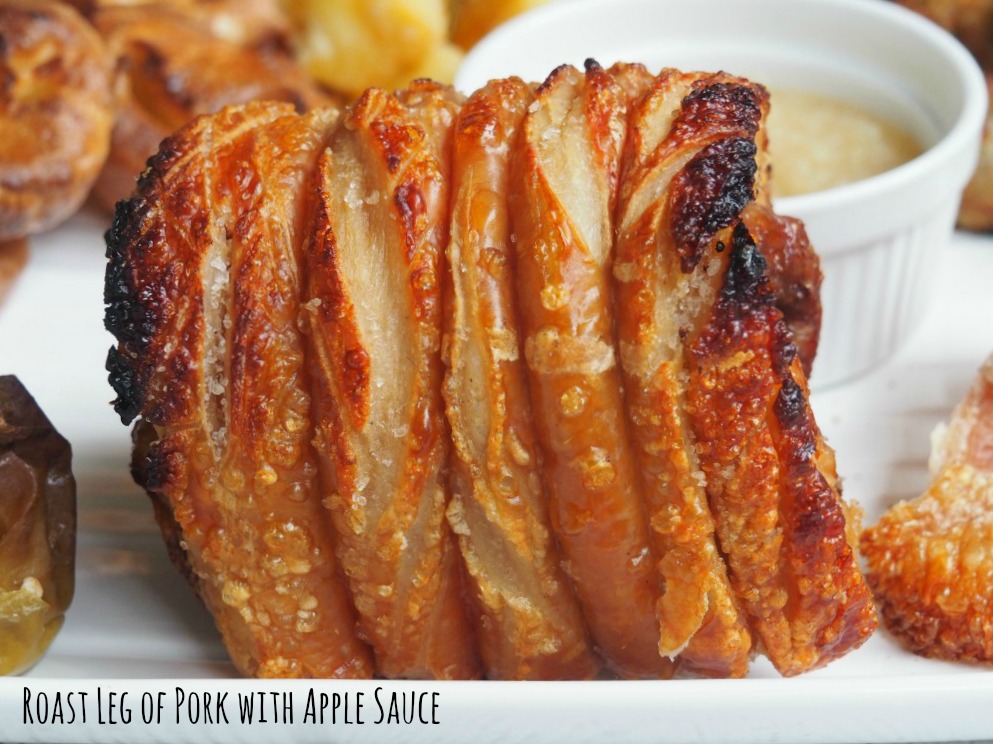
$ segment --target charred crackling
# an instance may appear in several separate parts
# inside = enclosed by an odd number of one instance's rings
[[[307,194],[299,277],[282,273],[294,260],[271,263],[271,275],[254,274],[272,235],[251,228],[266,218],[251,200],[269,198],[237,163],[252,147],[232,109],[222,126],[166,141],[132,200],[120,205],[108,237],[107,326],[120,340],[106,361],[123,421],[142,416],[135,438],[135,476],[150,492],[172,559],[201,592],[249,674],[258,645],[219,596],[211,543],[197,532],[197,522],[240,531],[256,501],[278,495],[268,464],[287,454],[268,438],[271,391],[285,383],[303,428],[285,439],[306,462],[306,483],[316,481],[314,453],[321,461],[328,519],[349,589],[344,621],[374,647],[376,671],[387,676],[471,677],[480,653],[487,676],[518,678],[590,677],[603,659],[626,677],[667,677],[676,663],[693,675],[743,676],[755,649],[765,650],[785,675],[818,666],[862,642],[873,623],[847,537],[831,456],[814,424],[797,350],[779,308],[795,306],[808,322],[817,263],[794,272],[789,256],[810,251],[790,225],[755,208],[766,92],[733,76],[664,72],[655,79],[637,65],[604,69],[590,59],[585,74],[562,66],[539,87],[499,80],[466,102],[425,81],[393,94],[372,90],[362,96],[312,154],[313,175],[303,187],[279,180],[289,199]],[[227,309],[211,315],[188,296],[208,293],[216,269]],[[372,667],[361,647],[347,673]],[[224,202],[206,222],[203,195]],[[187,158],[209,159],[184,177]],[[222,370],[230,384],[213,389]],[[270,340],[286,353],[266,352]]]
[[[261,102],[199,119],[166,142],[151,163],[132,200],[120,206],[108,237],[107,326],[119,340],[108,361],[123,418],[143,417],[135,431],[134,476],[149,491],[170,555],[212,613],[237,669],[248,675],[290,677],[366,677],[372,669],[369,651],[354,633],[354,608],[334,558],[331,531],[324,518],[310,431],[310,398],[301,332],[297,324],[301,287],[299,250],[310,191],[303,189],[336,118],[332,110],[297,117],[290,105]]]
[[[785,380],[777,398],[775,406],[775,414],[777,418],[785,428],[794,428],[802,423],[802,417],[805,412],[806,402],[801,387],[790,377]],[[809,450],[810,446],[805,446],[804,450]]]
[[[137,201],[128,200],[118,204],[112,226],[106,235],[108,261],[104,286],[105,328],[122,342],[130,352],[126,353],[119,347],[112,347],[108,352],[106,363],[110,383],[117,396],[113,404],[123,423],[130,424],[139,414],[143,406],[147,381],[141,373],[137,360],[144,356],[157,326],[156,311],[158,306],[142,304],[132,284],[128,268],[128,256],[131,244],[130,233],[138,211]]]
[[[728,577],[727,567],[716,542],[714,518],[708,503],[700,446],[693,434],[690,387],[694,364],[685,351],[710,318],[722,288],[730,253],[719,248],[729,242],[741,208],[751,199],[756,150],[753,141],[765,102],[762,88],[728,75],[685,74],[670,69],[657,77],[633,107],[621,187],[614,275],[617,294],[616,317],[620,354],[625,376],[625,401],[637,448],[657,569],[664,580],[664,592],[656,608],[662,624],[658,648],[663,655],[676,656],[688,672],[710,676],[744,676],[753,647],[751,634]]]
[[[689,92],[683,99],[667,136],[664,151],[681,148],[693,142],[702,148],[675,178],[671,192],[671,227],[684,272],[689,274],[700,261],[703,253],[720,230],[733,224],[742,210],[754,198],[757,152],[756,139],[769,98],[764,88],[735,79],[715,79],[721,76],[702,76],[693,81]]]
[[[166,353],[160,337],[186,295],[190,278],[181,261],[171,260],[176,249],[169,242],[178,242],[164,221],[155,218],[165,188],[175,191],[175,204],[185,204],[184,193],[192,201],[200,184],[176,174],[183,163],[196,155],[194,145],[197,137],[182,133],[165,139],[139,179],[132,198],[117,203],[112,224],[105,236],[107,264],[104,287],[105,327],[120,342],[109,351],[106,363],[110,383],[117,396],[114,405],[124,424],[131,423],[140,413],[157,424],[167,420],[182,402],[169,395],[159,396],[146,408],[153,378],[160,367],[177,376],[170,382],[161,383],[164,389],[183,390],[194,363],[184,343],[171,343],[171,353]],[[185,205],[176,217],[188,220],[190,232],[202,234],[207,229],[204,215]],[[146,272],[155,274],[155,281],[149,281]],[[164,258],[158,254],[166,247],[168,255]]]
[[[674,180],[672,205],[674,233],[683,271],[687,274],[693,270],[718,231],[733,224],[745,206],[752,200],[756,165],[755,161],[756,147],[753,139],[741,138],[721,139],[701,151]]]
[[[680,116],[673,126],[673,133],[677,138],[681,136],[681,128],[695,129],[701,119],[706,119],[711,127],[716,126],[718,130],[727,132],[746,131],[753,134],[757,132],[762,114],[762,100],[768,96],[765,90],[759,86],[728,82],[710,82],[705,79],[696,83],[693,91],[686,96]]]
[[[724,353],[741,343],[754,326],[764,328],[770,312],[774,310],[774,296],[765,271],[766,262],[744,224],[739,221],[734,227],[728,248],[730,253],[722,288],[716,302],[713,314],[713,322],[695,339],[693,350],[695,356],[702,357]]]
[[[818,344],[822,314],[820,291],[823,278],[819,258],[810,243],[802,222],[796,219],[775,214],[769,204],[760,200],[752,203],[744,210],[743,219],[767,263],[767,272],[775,292],[775,302],[789,328],[803,364],[805,375],[809,378]]]
[[[766,262],[744,224],[739,222],[732,233],[731,254],[723,290],[719,301],[718,312],[726,311],[733,314],[742,315],[752,311],[769,309],[774,299],[766,272]]]
[[[727,273],[710,322],[690,347],[693,370],[692,414],[722,549],[726,554],[732,582],[768,655],[780,672],[788,676],[820,666],[860,645],[875,628],[875,615],[867,587],[859,572],[846,526],[846,512],[838,490],[833,455],[822,439],[809,406],[805,380],[795,346],[775,302],[775,293],[766,273],[766,263],[743,222],[733,230]]]

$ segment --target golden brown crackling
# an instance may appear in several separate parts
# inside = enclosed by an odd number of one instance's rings
[[[448,136],[456,104],[425,90],[411,100],[371,88],[347,111],[320,163],[319,193],[313,241],[308,250],[308,302],[318,445],[328,481],[330,509],[339,538],[339,553],[358,609],[362,632],[374,647],[378,672],[390,677],[433,678],[470,678],[479,673],[463,601],[458,549],[446,521],[448,437],[441,394],[441,298],[448,219],[448,153],[438,142]]]
[[[721,547],[727,558],[732,583],[767,654],[780,673],[790,676],[825,664],[859,646],[874,630],[876,620],[869,593],[856,562],[833,469],[833,456],[822,439],[810,411],[802,369],[773,297],[763,260],[743,222],[738,224],[726,244],[727,268],[721,280],[720,293],[705,327],[688,341],[691,378],[689,399],[691,418]]]
[[[822,314],[820,290],[823,279],[819,257],[810,242],[802,222],[797,219],[775,214],[769,204],[756,201],[748,205],[742,216],[767,263],[767,272],[775,293],[775,302],[790,330],[803,367],[805,376],[809,378],[818,346]]]
[[[662,585],[653,565],[635,465],[627,435],[613,339],[610,276],[610,259],[620,155],[626,131],[626,99],[623,89],[601,68],[591,64],[585,77],[570,66],[557,69],[539,88],[514,156],[511,196],[512,227],[517,237],[517,295],[537,438],[545,463],[551,520],[594,641],[610,666],[627,677],[656,677],[671,674],[671,663],[659,656],[655,607]]]
[[[541,461],[528,394],[514,289],[516,255],[511,237],[508,191],[511,152],[527,109],[533,99],[530,87],[515,77],[490,83],[472,96],[461,109],[455,127],[450,243],[447,251],[452,281],[447,301],[445,342],[447,370],[444,389],[454,450],[452,468],[453,496],[447,515],[458,538],[478,616],[477,639],[486,674],[491,679],[578,679],[593,677],[600,666],[587,639],[585,625],[568,580],[559,565],[559,552],[550,529]]]
[[[786,610],[791,623],[792,655],[786,675],[798,674],[824,665],[862,645],[875,630],[877,619],[870,592],[857,564],[857,526],[850,523],[858,516],[857,509],[849,509],[841,499],[833,451],[826,445],[814,420],[800,358],[797,354],[786,368],[778,369],[782,381],[770,427],[779,453],[783,479],[781,512],[785,527],[787,574],[791,583],[791,598]],[[781,360],[787,360],[794,350],[785,353]],[[786,329],[782,325],[777,332],[784,335]]]
[[[646,93],[654,81],[655,77],[644,65],[637,63],[616,62],[606,70],[623,91],[625,97],[632,106]]]
[[[105,279],[106,327],[120,342],[108,355],[109,380],[117,395],[113,405],[125,424],[130,423],[139,415],[156,425],[192,425],[196,418],[197,394],[204,384],[197,358],[202,352],[203,312],[200,265],[210,237],[211,211],[206,194],[207,175],[216,159],[211,148],[226,148],[232,140],[293,111],[287,106],[267,105],[228,110],[221,119],[202,118],[165,140],[142,176],[132,199],[119,203],[107,240],[108,267]],[[183,271],[184,266],[198,267],[197,271]]]
[[[335,559],[317,480],[317,464],[310,448],[310,402],[304,365],[304,342],[297,325],[300,291],[299,250],[310,191],[304,187],[336,117],[330,111],[299,118],[283,104],[254,104],[201,119],[166,142],[132,200],[120,206],[109,240],[107,325],[120,342],[109,358],[120,411],[126,420],[142,414],[146,457],[135,469],[152,495],[161,520],[168,510],[166,538],[179,544],[237,668],[246,675],[287,677],[364,677],[373,673],[369,652],[354,633],[354,611]]]
[[[862,533],[861,548],[868,562],[867,577],[876,597],[884,624],[908,649],[927,657],[988,663],[993,662],[993,612],[989,603],[993,590],[989,578],[993,565],[993,519],[993,479],[988,472],[958,461],[942,470],[923,495],[909,502],[901,502],[889,509],[876,525]]]
[[[75,212],[85,199],[107,155],[113,116],[111,96],[111,60],[99,36],[73,9],[53,0],[3,0],[0,4],[0,135],[0,242],[51,229]]]
[[[932,469],[935,474],[926,492],[915,500],[900,502],[889,509],[874,526],[862,532],[861,548],[868,565],[867,577],[877,599],[885,626],[913,651],[930,657],[993,663],[993,581],[993,415],[993,356],[986,360],[965,398],[958,404],[947,426],[933,438]]]
[[[199,3],[135,4],[99,3],[90,16],[109,48],[117,64],[116,96],[117,105],[109,156],[95,188],[96,195],[108,209],[130,194],[147,158],[154,153],[161,139],[199,115],[213,113],[226,106],[256,100],[285,101],[302,111],[332,104],[332,100],[312,83],[280,44],[262,43],[247,31],[229,38],[222,31],[233,28],[231,22],[211,23],[211,16]]]
[[[657,609],[662,624],[658,647],[663,656],[678,656],[682,668],[695,673],[716,676],[745,676],[752,646],[749,630],[732,590],[717,542],[701,464],[687,410],[689,371],[684,359],[683,339],[700,327],[716,297],[710,278],[726,266],[720,254],[706,253],[694,261],[695,270],[686,271],[686,256],[680,249],[678,231],[670,230],[673,204],[679,202],[677,190],[692,162],[717,150],[712,146],[723,141],[753,141],[761,112],[762,91],[728,76],[705,76],[668,70],[659,75],[632,111],[618,214],[619,229],[614,268],[618,337],[625,387],[625,403],[641,472],[652,541],[665,589]],[[727,184],[736,173],[747,173],[754,165],[754,150],[745,146],[742,161],[729,167],[704,169],[712,181],[693,193],[701,198],[697,222],[717,222],[703,210],[719,211],[724,191],[750,194],[750,183]],[[742,113],[733,116],[719,107],[686,109],[687,97],[714,85],[727,106],[740,106]],[[728,118],[742,122],[738,129],[726,127]],[[739,86],[740,91],[728,92],[728,85]]]
[[[790,329],[802,363],[805,376],[809,379],[818,346],[822,314],[820,290],[823,279],[819,257],[810,242],[802,222],[795,218],[776,214],[772,207],[772,191],[773,169],[769,155],[767,126],[768,104],[764,108],[756,138],[758,150],[756,156],[755,200],[746,207],[742,215],[767,264],[766,270],[774,288],[776,303]]]
[[[641,486],[624,418],[612,323],[627,321],[612,308],[610,269],[615,222],[640,259],[648,237],[665,246],[672,276],[694,285],[695,300],[671,313],[670,339],[684,346],[683,374],[660,378],[667,392],[700,383],[700,397],[658,407],[671,427],[683,408],[695,438],[712,436],[702,425],[733,419],[704,395],[754,378],[761,384],[728,404],[758,410],[794,382],[775,423],[759,419],[757,438],[768,445],[730,486],[719,479],[736,473],[705,466],[705,459],[724,452],[707,440],[699,453],[700,471],[681,460],[673,472],[727,490],[764,495],[766,471],[787,474],[790,484],[767,491],[828,518],[782,527],[773,508],[759,537],[826,535],[824,550],[783,552],[796,574],[833,553],[850,532],[837,498],[831,455],[809,424],[802,375],[771,309],[761,259],[734,264],[739,212],[750,195],[747,185],[756,107],[727,77],[689,78],[671,94],[653,97],[637,72],[625,81],[590,64],[587,79],[563,67],[541,86],[516,146],[511,181],[519,195],[509,209],[519,252],[515,292],[522,323],[515,335],[498,326],[482,350],[503,370],[523,359],[535,409],[553,414],[535,419],[535,441],[508,436],[502,441],[516,464],[545,457],[545,475],[590,491],[594,499],[567,488],[565,508],[552,497],[550,523],[560,536],[568,576],[576,584],[600,647],[617,669],[630,676],[666,676],[672,666],[658,656],[661,582],[638,490]],[[441,285],[457,290],[441,259],[448,229],[451,123],[462,101],[438,85],[420,83],[398,95],[369,91],[336,131],[311,194],[317,196],[304,316],[311,335],[316,421],[341,556],[385,674],[416,676],[466,676],[477,673],[459,592],[462,576],[445,522],[447,434],[440,393]],[[151,488],[173,484],[199,489],[210,459],[191,463],[187,453],[217,451],[225,439],[192,435],[205,417],[213,434],[228,415],[252,438],[272,429],[250,387],[201,399],[161,385],[171,375],[206,390],[219,356],[202,359],[156,343],[161,329],[174,326],[180,349],[224,326],[224,316],[186,298],[218,277],[184,274],[144,256],[159,240],[196,257],[198,238],[252,235],[252,219],[219,232],[196,215],[197,193],[237,173],[243,141],[265,115],[250,107],[230,112],[224,129],[169,139],[133,201],[122,206],[109,243],[108,322],[123,340],[109,360],[122,414],[171,421],[185,427],[156,441],[142,477]],[[700,576],[710,581],[704,618],[695,634],[693,611],[668,620],[694,643],[683,656],[702,674],[737,674],[743,656],[740,624],[731,598],[719,605],[719,575],[689,570],[670,556],[670,582],[702,608]],[[844,607],[831,639],[817,597],[798,594],[794,623],[798,636],[813,635],[822,659],[856,645],[862,605]],[[169,541],[185,530],[194,536],[194,551],[178,558],[195,567],[204,537],[195,531],[217,518],[209,503],[168,501],[176,489],[159,488],[157,505]],[[245,342],[230,366],[238,381],[264,363],[250,307],[231,328]],[[627,145],[629,101],[642,100],[665,127],[632,126]],[[624,147],[639,154],[646,176],[620,180]],[[251,658],[253,638],[221,619],[231,645]],[[653,266],[614,265],[617,282],[652,276]],[[169,199],[177,224],[148,223],[158,198]],[[632,326],[636,342],[651,303],[636,292]],[[789,674],[811,661],[804,651],[778,649]],[[136,289],[145,262],[164,270],[143,293]],[[208,178],[190,165],[205,156],[224,160]],[[651,366],[621,346],[636,375],[645,377]],[[458,499],[447,515],[457,530],[467,526]],[[527,405],[504,412],[496,415],[526,423]],[[682,536],[707,542],[702,519]],[[720,513],[734,521],[751,505],[734,504]],[[606,518],[585,532],[584,509]],[[586,443],[591,444],[562,465],[562,453]],[[688,222],[699,227],[707,240],[689,239]],[[483,408],[473,426],[493,420]],[[583,539],[590,552],[568,552]],[[680,74],[668,70],[660,79],[672,83]],[[755,598],[746,583],[742,601]]]

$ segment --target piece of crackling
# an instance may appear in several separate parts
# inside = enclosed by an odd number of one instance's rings
[[[789,328],[806,376],[809,380],[814,365],[819,341],[822,316],[820,290],[823,278],[819,257],[810,242],[802,220],[776,214],[769,203],[757,199],[744,207],[742,218],[766,262],[766,272],[774,289],[776,306],[781,312]]]
[[[447,367],[444,391],[453,444],[452,497],[447,516],[458,539],[478,617],[476,635],[486,674],[491,679],[573,679],[594,677],[600,665],[590,647],[584,622],[568,579],[559,567],[559,552],[551,532],[520,341],[514,285],[515,250],[511,238],[508,200],[510,156],[526,111],[533,100],[532,88],[516,77],[493,81],[472,95],[460,111],[455,127],[452,183],[451,233],[447,251],[452,281],[447,293],[444,353]]]
[[[752,644],[750,633],[731,586],[720,550],[687,408],[689,376],[682,341],[707,316],[700,310],[715,300],[710,275],[722,266],[717,253],[699,271],[687,270],[678,236],[688,235],[690,220],[705,240],[737,218],[739,209],[751,199],[755,126],[761,92],[734,78],[663,70],[631,113],[618,210],[614,267],[617,331],[627,410],[643,482],[652,542],[665,588],[658,605],[661,628],[659,650],[664,657],[679,657],[681,668],[696,675],[741,677],[747,672]],[[725,168],[712,168],[716,189],[700,190],[694,212],[685,207],[677,216],[671,213],[682,206],[686,179],[677,178],[688,165],[707,157],[709,153],[741,154]],[[736,94],[704,104],[699,96],[684,102],[697,85],[722,85]]]
[[[769,153],[767,123],[769,107],[776,105],[773,95],[763,107],[763,111],[755,137],[756,150],[755,198],[742,210],[742,218],[766,262],[766,271],[774,289],[776,306],[782,313],[789,328],[806,376],[810,378],[819,342],[822,314],[820,291],[823,279],[819,257],[809,240],[803,222],[797,218],[776,214],[772,206],[772,183],[774,179],[774,170]]]
[[[651,554],[636,465],[628,436],[614,345],[611,270],[614,210],[621,153],[626,132],[626,94],[612,76],[591,61],[585,76],[570,65],[557,68],[540,87],[525,119],[512,164],[511,193],[512,229],[517,239],[517,297],[537,440],[544,459],[551,522],[596,647],[611,667],[624,677],[664,677],[672,674],[673,664],[658,654],[659,629],[655,606],[663,588]]]
[[[914,500],[898,502],[883,514],[878,523],[863,532],[860,546],[867,562],[867,577],[877,599],[884,624],[914,652],[931,657],[987,663],[993,662],[993,355],[982,366],[968,393],[955,409],[948,424],[939,426],[933,435],[930,467],[933,479],[925,493]]]
[[[153,498],[170,548],[178,541],[198,592],[213,616],[236,667],[244,674],[265,677],[368,677],[374,672],[369,651],[356,635],[354,610],[334,554],[332,532],[326,518],[314,452],[303,335],[298,328],[301,287],[301,237],[313,192],[307,185],[338,114],[330,109],[300,117],[286,104],[261,103],[229,108],[198,120],[165,141],[140,180],[134,197],[120,204],[108,240],[106,325],[120,342],[107,358],[111,382],[119,395],[114,405],[126,423],[141,414],[146,425],[135,443],[148,454],[134,469]]]
[[[833,453],[820,435],[809,404],[805,375],[767,274],[765,261],[743,221],[721,219],[717,225],[711,213],[699,209],[709,202],[743,207],[751,197],[755,152],[752,136],[725,139],[704,149],[674,177],[669,222],[684,271],[696,273],[707,298],[698,308],[701,317],[683,342],[689,379],[687,407],[721,549],[726,558],[732,585],[766,654],[781,673],[788,676],[819,667],[861,645],[875,629],[876,619],[868,588],[860,572],[837,481]],[[761,93],[751,86],[701,81],[684,101],[684,112],[730,106],[728,119],[754,135],[763,107]],[[721,228],[716,232],[689,229],[696,223]]]
[[[398,96],[372,88],[347,110],[320,162],[317,209],[307,252],[308,294],[305,317],[312,348],[312,376],[317,428],[316,441],[329,494],[326,500],[338,537],[339,554],[359,613],[361,632],[373,646],[378,672],[388,677],[453,679],[478,677],[479,669],[463,595],[463,576],[456,543],[444,515],[448,504],[447,465],[449,442],[441,392],[442,289],[448,222],[449,139],[459,100],[451,94],[422,90]]]

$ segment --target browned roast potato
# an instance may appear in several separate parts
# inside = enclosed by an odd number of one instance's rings
[[[0,0],[0,242],[50,228],[74,213],[86,197],[107,156],[112,123],[110,59],[99,36],[85,20],[71,8],[50,0]]]
[[[0,674],[12,674],[25,670],[39,659],[60,629],[74,590],[75,528],[75,482],[71,473],[71,451],[68,442],[60,436],[15,376],[0,376]]]
[[[129,196],[148,158],[156,151],[161,140],[200,114],[216,113],[225,106],[259,99],[292,103],[299,112],[330,105],[332,101],[310,81],[280,42],[277,27],[209,11],[209,3],[105,3],[97,3],[90,16],[117,61],[116,92],[118,109],[111,140],[110,154],[94,189],[96,198],[109,209],[119,200]]]
[[[167,140],[130,201],[121,203],[108,242],[111,259],[107,284],[107,324],[123,341],[108,360],[117,394],[116,408],[126,422],[141,414],[143,423],[135,435],[134,475],[151,496],[172,557],[212,613],[236,667],[246,676],[350,678],[373,673],[367,648],[356,636],[354,611],[334,556],[333,537],[325,522],[310,429],[311,399],[304,370],[303,341],[298,325],[300,281],[298,250],[310,196],[301,186],[313,169],[338,116],[332,109],[297,117],[290,106],[269,102],[228,109],[213,117],[202,117]],[[146,249],[131,253],[123,247],[141,243]]]

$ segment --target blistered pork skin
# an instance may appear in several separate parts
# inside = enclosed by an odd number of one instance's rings
[[[318,209],[307,256],[308,286],[307,318],[312,350],[318,448],[329,490],[328,504],[339,539],[339,553],[359,613],[361,632],[373,646],[378,671],[388,677],[459,679],[478,676],[479,669],[463,596],[463,577],[456,544],[445,517],[449,495],[447,472],[449,437],[442,402],[441,301],[448,222],[450,136],[459,101],[449,90],[423,83],[402,97],[371,88],[347,111],[319,165]]]
[[[245,675],[276,677],[369,677],[373,670],[369,651],[354,633],[355,613],[334,555],[332,534],[324,513],[315,457],[309,442],[312,426],[302,338],[297,322],[301,289],[299,244],[309,209],[307,183],[337,115],[329,110],[301,118],[281,104],[253,104],[201,119],[165,142],[130,200],[120,204],[108,239],[107,326],[120,342],[107,358],[118,412],[126,423],[141,415],[148,454],[135,468],[161,511],[165,506],[200,595],[211,612],[235,664]]]
[[[859,569],[834,466],[834,455],[819,433],[811,411],[803,368],[775,300],[763,259],[743,222],[719,242],[728,261],[726,272],[721,272],[711,314],[702,330],[686,342],[691,373],[688,406],[719,539],[734,589],[765,652],[782,675],[790,676],[821,666],[860,646],[876,628],[876,616],[869,591]]]
[[[727,267],[719,254],[704,251],[752,197],[757,122],[767,104],[763,89],[727,75],[714,76],[663,71],[631,112],[618,215],[618,235],[614,268],[619,346],[624,379],[626,403],[642,475],[651,536],[665,590],[657,608],[661,622],[659,649],[664,656],[677,657],[686,670],[712,676],[744,676],[752,647],[749,630],[730,585],[717,539],[688,410],[689,369],[684,355],[684,339],[701,328],[715,299],[714,277]],[[700,173],[698,178],[688,179],[686,173]]]
[[[915,500],[898,502],[883,515],[877,524],[863,532],[861,547],[867,561],[867,576],[877,599],[885,626],[914,652],[931,657],[993,663],[993,492],[993,357],[988,358],[966,395],[956,408],[947,426],[940,426],[933,437],[931,464],[933,479],[926,492]]]
[[[444,389],[454,448],[452,468],[453,494],[448,516],[459,541],[478,615],[477,639],[487,676],[499,679],[571,679],[592,677],[600,666],[589,645],[584,622],[568,580],[559,566],[559,551],[551,534],[541,457],[536,444],[514,292],[516,255],[511,235],[508,198],[510,157],[527,108],[534,98],[530,85],[513,78],[491,83],[474,94],[462,108],[455,126],[451,235],[447,253],[453,279],[448,295],[445,344],[447,369]]]
[[[526,117],[513,168],[511,203],[513,230],[517,238],[517,290],[524,349],[538,442],[544,457],[551,521],[593,638],[602,655],[617,672],[627,677],[658,677],[671,675],[672,663],[658,654],[659,627],[654,608],[663,588],[651,554],[637,470],[627,430],[613,331],[613,301],[610,277],[617,184],[626,130],[627,94],[609,73],[592,64],[585,75],[570,67],[558,67],[540,87]]]

